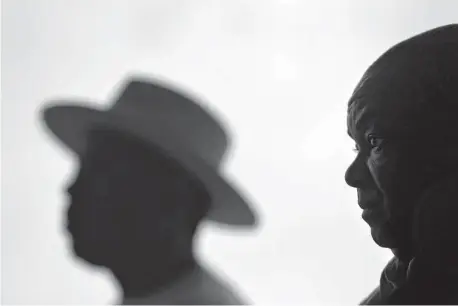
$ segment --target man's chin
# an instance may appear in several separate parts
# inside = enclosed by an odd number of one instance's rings
[[[375,243],[379,246],[384,248],[388,248],[392,249],[397,247],[397,243],[396,243],[395,239],[393,239],[392,235],[390,235],[389,231],[383,229],[383,227],[372,227],[371,230],[371,235]]]
[[[105,266],[105,261],[101,253],[94,249],[95,248],[86,247],[73,243],[73,253],[78,259],[82,261],[86,264],[89,264],[94,266],[103,267]]]

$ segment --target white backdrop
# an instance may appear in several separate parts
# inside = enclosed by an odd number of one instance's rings
[[[105,103],[112,95],[111,89],[126,72],[140,71],[171,80],[183,87],[198,93],[227,118],[234,132],[235,144],[226,171],[252,195],[263,218],[263,226],[254,234],[241,234],[220,230],[210,225],[206,226],[199,241],[199,252],[203,259],[228,275],[257,303],[282,304],[293,303],[332,304],[357,303],[376,286],[381,269],[391,256],[388,251],[377,248],[370,238],[369,229],[360,218],[355,191],[345,185],[343,173],[353,158],[352,144],[346,137],[346,104],[350,93],[366,67],[383,51],[396,42],[418,32],[444,24],[458,21],[458,1],[387,1],[340,0],[332,1],[152,0],[148,1],[126,0],[3,0],[2,7],[2,302],[8,304],[85,304],[108,303],[116,297],[116,289],[108,274],[83,265],[70,254],[67,238],[61,229],[65,204],[62,188],[75,168],[75,162],[44,133],[36,111],[45,99],[57,96],[81,96]]]

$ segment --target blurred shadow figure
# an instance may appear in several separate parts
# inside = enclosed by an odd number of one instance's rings
[[[79,157],[80,165],[78,174],[68,190],[70,201],[68,212],[68,231],[72,237],[74,253],[85,262],[110,269],[122,289],[122,304],[187,304],[196,305],[219,304],[245,304],[234,289],[211,273],[196,261],[193,249],[194,237],[204,217],[214,222],[248,229],[254,227],[256,218],[253,211],[244,199],[219,172],[228,144],[228,138],[224,129],[213,116],[188,97],[157,82],[139,77],[134,77],[125,81],[122,91],[110,109],[99,110],[81,106],[77,101],[54,101],[44,108],[43,115],[46,125],[62,143]]]
[[[379,304],[458,304],[458,83],[458,24],[436,28],[414,36],[392,47],[370,66],[355,89],[348,106],[348,133],[356,143],[357,157],[346,172],[346,182],[357,189],[359,206],[363,209],[363,218],[370,226],[373,239],[379,246],[391,249],[395,255],[382,272],[379,286],[361,303],[370,305]]]

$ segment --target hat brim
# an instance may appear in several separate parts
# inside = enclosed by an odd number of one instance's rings
[[[148,141],[153,141],[155,145],[160,147],[185,168],[193,173],[203,182],[211,196],[212,200],[212,205],[207,217],[208,220],[224,225],[239,227],[254,227],[257,223],[257,217],[247,201],[227,178],[223,178],[217,170],[207,164],[200,158],[189,153],[184,150],[173,150],[174,145],[173,138],[161,134],[158,128],[158,131],[152,140],[150,136]],[[80,155],[84,152],[86,144],[86,133],[94,124],[114,124],[121,127],[123,126],[122,118],[115,116],[108,111],[82,106],[76,102],[62,101],[57,101],[42,108],[42,113],[43,119],[47,127],[60,141],[64,145],[74,153]]]

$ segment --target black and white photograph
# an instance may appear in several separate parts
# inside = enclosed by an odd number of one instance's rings
[[[1,305],[457,305],[458,297],[458,1],[448,0],[325,0],[1,0]]]

